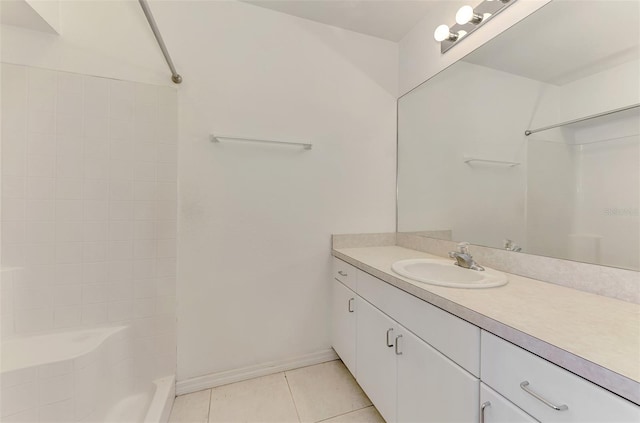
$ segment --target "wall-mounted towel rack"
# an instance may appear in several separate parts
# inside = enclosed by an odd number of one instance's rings
[[[465,157],[464,162],[468,164],[476,162],[497,165],[502,165],[510,167],[512,167],[520,165],[520,163],[519,162],[515,162],[496,160],[490,160],[471,157]]]
[[[213,142],[229,141],[250,142],[265,143],[272,144],[285,145],[298,146],[302,147],[307,150],[312,150],[312,143],[298,142],[282,141],[263,139],[252,138],[242,137],[237,137],[218,135],[211,134],[209,139]]]

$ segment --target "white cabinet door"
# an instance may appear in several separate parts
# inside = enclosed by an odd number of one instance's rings
[[[396,365],[395,340],[399,332],[397,323],[361,298],[357,296],[357,345],[356,349],[357,381],[371,400],[387,423],[392,423],[396,421]]]
[[[399,423],[431,422],[443,423],[450,422],[478,422],[479,380],[409,331],[403,328],[398,339],[397,372],[397,419]]]
[[[538,423],[538,421],[524,412],[519,408],[483,383],[480,383],[480,393],[481,415],[480,423]]]
[[[332,289],[332,346],[344,363],[354,376],[356,376],[356,294],[340,282],[334,279]]]

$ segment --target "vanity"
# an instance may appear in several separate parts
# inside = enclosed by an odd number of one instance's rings
[[[395,245],[333,248],[332,308],[332,346],[387,422],[640,422],[638,354],[637,305],[511,274],[507,285],[484,289],[464,289],[429,285],[400,276],[390,268],[398,260],[443,258]],[[603,315],[609,316],[606,322],[597,323]]]

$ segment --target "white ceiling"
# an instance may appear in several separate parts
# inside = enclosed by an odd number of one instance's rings
[[[434,6],[435,0],[241,0],[247,3],[318,22],[373,36],[396,42],[400,41]]]
[[[624,0],[594,1],[579,2],[568,0],[557,0],[545,6],[529,17],[464,58],[463,60],[469,62],[552,84],[561,85],[600,72],[609,68],[638,58],[640,51],[640,2]]]

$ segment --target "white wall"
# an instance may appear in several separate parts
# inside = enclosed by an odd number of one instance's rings
[[[440,71],[453,63],[546,4],[552,0],[519,0],[475,32],[468,39],[464,39],[455,47],[442,55],[440,51],[440,44],[434,40],[433,33],[436,27],[441,24],[453,25],[455,21],[455,14],[458,9],[469,2],[460,0],[433,2],[433,10],[422,19],[399,43],[399,94],[403,95]]]
[[[154,2],[154,13],[185,80],[180,90],[181,128],[180,164],[179,323],[178,380],[294,357],[328,348],[328,300],[331,233],[393,231],[394,225],[396,44],[237,2]],[[207,137],[211,133],[284,140],[307,140],[314,144],[312,150],[256,144],[212,144]]]
[[[52,27],[55,32],[60,32],[59,0],[23,0],[27,3]]]

